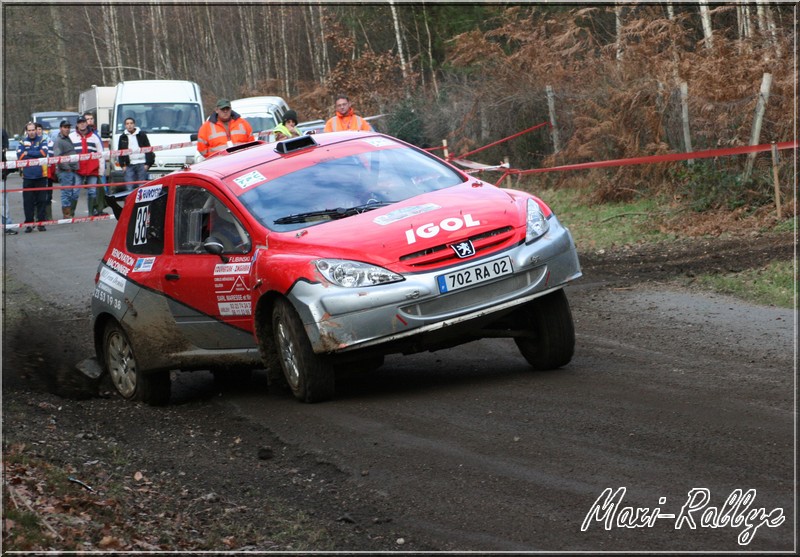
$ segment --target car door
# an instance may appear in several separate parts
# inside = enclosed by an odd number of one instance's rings
[[[173,317],[187,339],[200,348],[217,349],[252,348],[255,344],[252,333],[252,300],[249,278],[252,254],[251,235],[232,208],[233,204],[209,183],[198,180],[174,184],[174,200],[169,224],[172,240],[171,253],[161,258],[159,271],[162,291],[167,295]],[[210,237],[223,245],[223,255],[209,253],[203,245]]]

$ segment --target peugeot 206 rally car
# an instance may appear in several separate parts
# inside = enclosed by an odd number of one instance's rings
[[[452,347],[484,337],[512,337],[523,356],[534,369],[558,368],[570,362],[574,348],[573,320],[563,286],[582,275],[573,239],[545,203],[533,195],[488,184],[415,147],[385,135],[365,131],[310,135],[268,145],[258,142],[232,147],[209,159],[140,186],[125,198],[111,242],[99,265],[92,305],[98,373],[107,372],[122,397],[163,405],[170,397],[170,370],[212,369],[217,377],[235,376],[266,367],[270,382],[285,380],[296,398],[311,403],[332,398],[337,369],[376,369],[388,353],[408,353]]]

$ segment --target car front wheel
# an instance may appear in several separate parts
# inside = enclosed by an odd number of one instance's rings
[[[329,360],[314,353],[302,323],[297,313],[287,300],[278,300],[273,309],[272,320],[274,340],[279,362],[291,391],[297,399],[310,403],[333,399],[335,387],[335,375],[333,366]]]
[[[548,370],[560,368],[570,362],[574,353],[575,337],[574,326],[570,308],[566,295],[562,289],[542,297],[535,299],[518,310],[518,316],[521,320],[524,328],[528,330],[530,336],[514,338],[516,343],[522,355],[533,368],[539,370]]]
[[[168,403],[170,396],[170,380],[169,371],[164,371],[145,374],[138,368],[133,348],[126,334],[116,322],[111,322],[106,327],[104,337],[104,355],[106,367],[116,389],[123,398],[141,401],[154,406],[164,405]]]

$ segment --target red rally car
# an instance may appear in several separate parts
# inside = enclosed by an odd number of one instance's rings
[[[305,136],[273,144],[253,143],[233,147],[207,160],[139,187],[125,198],[111,242],[99,266],[92,305],[97,362],[124,398],[165,405],[170,397],[170,370],[206,369],[222,377],[240,376],[265,367],[271,382],[285,380],[297,399],[314,403],[334,397],[336,369],[375,369],[389,353],[410,353],[451,347],[485,337],[513,337],[523,357],[536,369],[559,368],[572,360],[575,339],[572,317],[563,286],[582,275],[573,238],[544,202],[528,193],[496,187],[467,174],[431,154],[386,135],[368,132],[344,132]]]

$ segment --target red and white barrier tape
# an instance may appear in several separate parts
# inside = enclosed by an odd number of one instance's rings
[[[764,152],[772,150],[772,143],[759,145],[707,150],[688,153],[679,153],[601,161],[572,164],[555,167],[531,169],[527,170],[507,169],[497,184],[510,175],[525,175],[546,172],[588,169],[668,162],[736,155]],[[777,150],[798,149],[798,141],[776,143]]]
[[[116,156],[176,149],[196,145],[196,142],[186,142],[129,149],[110,151],[104,151],[101,153],[93,153],[69,155],[56,157],[37,158],[3,162],[0,167],[4,169],[15,169],[30,166],[40,166],[60,163],[61,162],[76,162],[94,159],[109,159],[113,156]]]
[[[116,219],[113,215],[103,214],[104,215],[58,219],[42,221],[11,224],[6,224],[2,225],[2,229],[20,229],[24,227],[35,227],[49,225],[56,225],[96,221]]]

